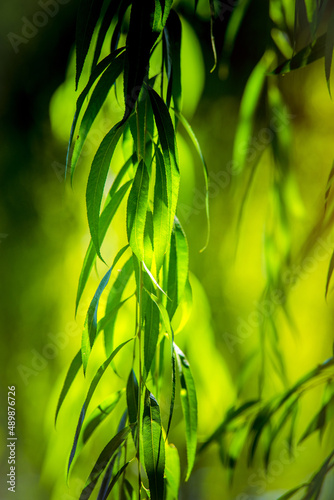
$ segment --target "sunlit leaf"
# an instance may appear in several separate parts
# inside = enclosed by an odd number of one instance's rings
[[[173,444],[169,444],[166,448],[166,463],[165,472],[167,484],[167,500],[176,500],[179,498],[180,476],[180,461],[177,449]]]
[[[187,239],[177,218],[175,218],[175,222],[171,240],[169,265],[168,284],[167,295],[170,300],[167,301],[167,310],[170,318],[172,319],[183,295],[188,278],[188,264],[189,260]]]
[[[113,488],[117,483],[119,479],[131,462],[132,461],[128,461],[119,469],[113,478],[105,494],[104,500],[105,498],[106,500],[109,496]]]
[[[115,82],[122,72],[124,64],[124,54],[120,54],[117,58],[115,58],[109,66],[103,73],[96,86],[92,94],[81,122],[77,139],[74,148],[71,161],[71,169],[73,173],[82,150],[85,142],[91,128],[111,89]]]
[[[159,310],[155,302],[150,298],[149,298],[146,305],[145,312],[144,339],[144,355],[143,378],[144,383],[150,371],[153,360],[155,356],[159,334],[159,318],[160,320]]]
[[[157,127],[165,165],[167,184],[168,206],[170,215],[169,218],[169,231],[170,233],[173,226],[178,197],[180,177],[174,128],[167,108],[164,102],[160,97],[153,89],[149,88],[149,93],[155,120]]]
[[[127,234],[129,243],[133,252],[138,258],[140,261],[144,260],[144,234],[149,191],[149,176],[145,162],[141,160],[137,168],[136,174],[129,195],[127,207]]]
[[[174,342],[174,348],[176,355],[181,386],[181,393],[180,393],[183,412],[185,421],[186,431],[187,454],[188,464],[186,477],[186,481],[188,480],[194,465],[196,455],[197,439],[197,401],[195,385],[190,369],[189,363],[184,354]]]
[[[76,88],[77,88],[83,67],[90,45],[94,30],[98,20],[104,0],[81,0],[80,7],[78,11],[76,26],[76,58],[77,62],[76,69]]]
[[[82,434],[83,443],[85,444],[95,430],[115,408],[120,400],[125,390],[119,390],[111,395],[100,404],[94,410],[87,419],[86,423],[83,429]]]
[[[162,433],[160,410],[158,403],[152,393],[151,393],[146,389],[144,405],[142,431],[143,435],[143,440],[144,460],[146,472],[148,477],[151,500],[163,500],[165,497],[165,482],[164,478],[165,462],[165,445]]]
[[[61,392],[59,398],[55,415],[55,424],[56,424],[59,412],[62,405],[71,386],[82,364],[81,351],[80,349],[72,361],[67,373]]]
[[[319,36],[312,44],[307,46],[300,51],[296,54],[290,59],[285,61],[278,66],[272,73],[276,75],[285,74],[291,71],[302,68],[311,63],[325,56],[326,46],[326,34]]]
[[[116,0],[111,0],[108,6],[103,15],[95,47],[93,60],[92,67],[92,72],[96,66],[101,53],[101,52],[107,33],[112,21],[116,14],[120,3]]]
[[[99,257],[103,260],[100,253],[100,245],[99,226],[100,210],[105,184],[113,154],[124,129],[124,125],[116,124],[104,138],[94,158],[91,168],[87,184],[86,195],[87,213],[89,226],[92,239],[94,246]]]
[[[166,221],[169,217],[167,187],[167,183],[165,165],[162,155],[158,147],[156,150],[156,177],[154,193],[153,225],[154,229],[154,251],[156,266],[156,271],[158,276],[164,257],[168,247],[170,239],[170,235]]]
[[[138,382],[135,374],[132,368],[128,378],[126,392],[129,421],[130,424],[134,424],[138,419]]]

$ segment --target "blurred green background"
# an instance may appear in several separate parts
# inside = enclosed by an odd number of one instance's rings
[[[105,268],[101,263],[93,275],[76,318],[74,312],[77,282],[89,238],[85,206],[85,186],[92,157],[109,126],[122,114],[115,99],[103,110],[88,142],[72,188],[64,179],[66,148],[75,107],[74,76],[75,63],[73,51],[77,0],[66,1],[28,41],[19,45],[15,54],[8,33],[21,34],[23,28],[41,8],[35,0],[14,0],[0,5],[2,43],[0,48],[1,178],[0,218],[1,290],[1,449],[1,499],[12,498],[7,490],[6,410],[7,386],[16,385],[17,433],[17,499],[53,500],[78,498],[85,478],[101,448],[110,423],[104,423],[102,431],[79,459],[69,485],[65,482],[65,466],[71,446],[78,414],[87,386],[80,374],[63,408],[55,430],[54,417],[57,400],[68,366],[80,345],[80,335],[87,307]],[[266,282],[264,255],[264,225],[270,206],[270,186],[273,161],[269,146],[260,134],[264,123],[260,104],[254,147],[263,151],[245,207],[239,237],[237,228],[241,205],[250,169],[237,176],[229,170],[242,93],[250,72],[261,56],[265,39],[268,35],[266,2],[253,2],[246,16],[229,67],[225,60],[210,74],[213,63],[206,2],[199,1],[199,17],[193,17],[190,0],[177,3],[183,18],[182,70],[183,74],[183,109],[201,143],[211,177],[210,207],[212,232],[208,249],[199,253],[205,241],[204,185],[200,163],[189,140],[181,129],[178,139],[181,174],[181,188],[179,214],[189,241],[191,281],[195,301],[188,321],[177,341],[190,360],[198,391],[199,411],[199,442],[203,441],[221,422],[226,412],[235,402],[257,396],[260,332],[249,322]],[[333,157],[334,109],[326,85],[322,60],[280,78],[280,88],[288,105],[292,139],[291,167],[294,181],[287,207],[291,228],[292,259],[290,273],[297,278],[287,297],[291,321],[278,309],[275,317],[289,385],[315,366],[331,356],[333,339],[333,295],[325,296],[326,275],[334,243],[323,217],[324,195]],[[306,441],[289,465],[282,465],[279,458],[284,442],[282,437],[274,448],[272,471],[266,476],[259,456],[252,468],[247,468],[246,457],[241,457],[232,485],[220,461],[217,447],[213,445],[200,456],[190,480],[180,490],[180,500],[260,499],[269,500],[307,479],[324,459],[334,438],[332,425],[327,428],[321,444],[316,434]],[[322,392],[315,390],[304,399],[297,430],[300,435],[320,404]],[[180,410],[177,405],[170,439],[179,447],[183,473],[186,459]],[[106,245],[106,254],[113,255],[124,237],[124,217],[118,216]],[[266,396],[270,397],[283,389],[269,361],[266,370]],[[131,303],[119,315],[118,336],[127,336],[133,322]],[[123,385],[111,371],[93,401]],[[88,374],[89,379],[103,358],[102,346],[96,352]],[[120,377],[127,377],[127,351],[117,363]],[[241,325],[247,325],[247,338],[231,343]],[[329,499],[334,487],[333,479],[327,482],[322,498]],[[116,172],[123,160],[120,148],[111,169]],[[223,174],[226,181],[223,187],[217,181]],[[309,251],[310,234],[316,243]]]

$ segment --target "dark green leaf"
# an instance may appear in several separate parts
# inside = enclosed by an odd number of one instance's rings
[[[107,359],[100,367],[96,373],[91,383],[84,402],[79,418],[76,430],[73,444],[71,452],[67,469],[67,474],[69,474],[70,468],[72,463],[75,456],[77,445],[81,430],[85,417],[89,404],[97,386],[104,373],[111,362],[118,352],[129,342],[134,339],[129,339],[129,340],[119,345]]]
[[[290,59],[285,61],[276,68],[272,73],[276,75],[281,74],[285,74],[293,70],[302,68],[311,63],[323,57],[324,57],[326,49],[326,34],[322,35],[309,45],[300,51],[296,54]]]
[[[123,444],[126,440],[132,427],[128,426],[115,435],[109,442],[102,451],[97,460],[94,467],[91,472],[88,478],[84,488],[80,496],[80,500],[88,500],[99,478],[106,467],[109,461],[118,450]]]
[[[125,83],[124,87],[125,97],[125,104],[126,108],[122,123],[129,117],[137,101],[145,78],[148,73],[150,54],[151,48],[154,42],[154,38],[152,34],[152,24],[155,5],[154,0],[146,0],[144,4],[141,0],[133,0],[132,5],[129,29],[127,39],[126,63],[125,70]]]
[[[58,402],[55,417],[55,423],[56,425],[58,415],[61,407],[65,398],[82,364],[81,353],[80,349],[72,361],[66,376]]]
[[[85,322],[85,325],[82,337],[82,343],[81,348],[83,368],[85,374],[91,350],[94,344],[97,332],[97,315],[100,298],[103,292],[109,281],[113,265],[107,272],[101,281],[89,306]]]
[[[167,440],[169,433],[171,425],[174,410],[176,391],[176,362],[175,353],[174,349],[172,350],[171,365],[172,382],[171,387],[171,400],[170,405],[169,416],[166,433],[166,440]]]
[[[128,240],[132,250],[139,260],[143,262],[144,256],[144,234],[149,192],[149,177],[145,163],[142,159],[138,166],[131,190],[129,194],[127,209],[127,228]]]
[[[115,408],[125,390],[119,390],[111,395],[104,401],[100,404],[96,408],[87,419],[86,425],[84,426],[82,434],[83,438],[83,442],[85,444],[95,430]]]
[[[186,481],[188,480],[194,465],[196,455],[197,439],[197,401],[195,385],[191,372],[189,363],[184,354],[174,342],[174,348],[177,360],[181,386],[181,390],[180,394],[186,429],[187,457],[188,461],[188,465],[186,477]]]
[[[177,111],[181,111],[181,99],[182,95],[181,80],[181,61],[180,63],[182,26],[178,14],[173,10],[172,10],[166,24],[164,32],[166,42],[167,62],[167,70],[168,82],[166,103],[169,108],[172,97],[174,107]]]
[[[132,369],[129,375],[127,383],[126,395],[127,399],[127,404],[129,420],[129,424],[134,424],[138,419],[138,382],[133,369]]]
[[[292,489],[282,496],[279,497],[278,500],[288,500],[291,498],[299,491],[303,488],[307,486],[307,483],[303,483],[305,484],[300,485],[297,487]]]
[[[326,38],[325,53],[325,69],[326,79],[328,87],[329,93],[331,96],[330,81],[331,71],[333,55],[334,45],[334,10],[330,16],[327,28]]]
[[[323,406],[322,406],[320,410],[315,416],[310,423],[305,432],[300,440],[300,442],[304,441],[307,438],[313,433],[319,430],[323,432],[329,420],[333,419],[334,413],[334,394]]]
[[[112,21],[116,14],[120,3],[116,0],[111,0],[103,16],[99,31],[94,53],[93,61],[92,66],[92,72],[96,66],[101,53],[102,47],[106,37],[107,33]]]
[[[74,147],[71,163],[72,172],[74,172],[76,165],[82,151],[85,141],[92,126],[107,97],[107,96],[115,82],[122,72],[124,64],[124,54],[120,54],[109,66],[104,72],[98,82],[93,92],[83,117],[80,125],[79,134]]]
[[[103,260],[100,253],[100,245],[99,226],[100,210],[105,184],[112,157],[118,142],[122,134],[124,126],[116,124],[104,138],[94,158],[91,168],[88,180],[86,193],[87,213],[89,226],[93,243],[95,247],[97,255]]]
[[[76,57],[77,61],[76,82],[76,88],[77,88],[83,67],[89,48],[96,24],[98,20],[104,0],[81,0],[80,6],[78,10],[76,29]]]
[[[178,197],[180,177],[177,154],[175,134],[171,118],[164,102],[156,92],[152,88],[148,88],[155,120],[157,127],[165,165],[167,184],[168,205],[170,217],[169,218],[168,231],[171,233],[174,221]]]
[[[107,499],[109,496],[113,488],[117,483],[117,482],[122,474],[123,474],[128,466],[131,462],[132,461],[128,461],[119,469],[113,478],[109,486],[105,496],[104,498]]]
[[[153,395],[146,388],[143,416],[143,425],[142,429],[143,437],[144,460],[146,472],[148,477],[151,500],[163,500],[165,496],[164,472],[165,468],[165,446],[162,431],[159,405]]]
[[[156,353],[157,344],[159,335],[159,318],[160,320],[159,310],[155,302],[149,297],[146,305],[145,312],[144,339],[144,356],[143,377],[144,383],[146,380],[148,375],[151,368],[152,363]]]

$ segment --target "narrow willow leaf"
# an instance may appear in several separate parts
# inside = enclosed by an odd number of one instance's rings
[[[326,426],[329,421],[333,418],[334,414],[334,394],[321,408],[319,412],[315,416],[310,423],[302,437],[301,436],[300,443],[306,439],[313,433],[317,431],[321,431],[324,432]]]
[[[124,197],[133,181],[129,181],[122,186],[113,196],[108,198],[107,200],[99,221],[99,236],[102,244],[108,229]],[[96,250],[91,239],[87,249],[79,279],[76,301],[76,312],[78,307],[78,306],[91,271],[95,262],[97,254]],[[128,244],[121,250],[125,251],[128,247]]]
[[[92,397],[99,382],[107,368],[113,359],[120,350],[133,339],[129,339],[129,340],[119,345],[108,358],[100,367],[96,373],[91,383],[84,402],[79,418],[75,434],[73,445],[71,451],[68,465],[67,470],[67,474],[69,474],[72,462],[75,456],[78,441],[87,410]]]
[[[181,393],[180,393],[183,412],[185,421],[186,431],[187,454],[188,464],[186,477],[186,481],[188,480],[194,465],[196,455],[197,439],[197,401],[195,385],[190,369],[189,363],[184,354],[174,342],[174,348],[177,360],[178,367],[181,386]]]
[[[138,165],[136,173],[128,199],[127,212],[127,234],[129,243],[133,252],[141,262],[144,258],[144,234],[149,192],[149,176],[145,162],[142,160]]]
[[[100,298],[103,292],[109,281],[111,275],[112,267],[111,267],[102,279],[89,306],[85,322],[85,325],[82,337],[82,341],[81,350],[84,373],[86,372],[86,370],[90,353],[94,344],[97,332],[97,315]]]
[[[327,209],[327,207],[333,183],[334,177],[334,163],[333,163],[329,174],[326,186],[325,201],[325,212]]]
[[[110,483],[113,471],[114,465],[117,457],[116,453],[111,461],[110,461],[102,481],[99,492],[97,498],[97,500],[106,500],[108,488]]]
[[[77,88],[83,67],[89,48],[96,24],[98,20],[104,0],[81,0],[80,7],[78,11],[76,27],[76,62],[77,60],[76,69],[76,88]]]
[[[153,31],[157,31],[158,32],[162,31],[166,24],[168,17],[170,13],[173,2],[173,0],[155,0],[155,8],[153,26]]]
[[[121,495],[120,500],[135,500],[135,491],[130,482],[125,478],[124,477],[124,481],[123,481],[121,486],[122,490],[121,491]]]
[[[268,50],[254,68],[247,82],[241,102],[239,116],[239,120],[235,136],[233,155],[234,164],[239,171],[243,170],[244,167],[247,160],[248,148],[247,148],[251,136],[256,109],[259,101],[266,76],[266,74],[272,61],[272,53]]]
[[[176,358],[174,349],[173,348],[171,359],[171,376],[172,380],[171,389],[171,399],[170,403],[169,416],[166,433],[166,442],[168,437],[172,421],[174,410],[175,403],[176,389]]]
[[[148,269],[152,269],[153,255],[153,215],[151,210],[147,210],[144,233],[144,257],[143,261]]]
[[[79,134],[74,147],[71,163],[72,172],[73,173],[81,153],[86,139],[91,128],[111,89],[115,82],[122,72],[124,65],[124,54],[120,54],[116,59],[114,59],[107,69],[103,73],[96,86],[92,94],[80,125]]]
[[[62,405],[71,386],[82,364],[81,351],[80,349],[72,361],[66,376],[61,392],[59,398],[55,415],[55,424],[56,424],[59,412]]]
[[[165,472],[167,483],[167,496],[168,500],[176,500],[179,498],[180,476],[180,461],[177,449],[173,444],[169,444],[166,448],[166,463]]]
[[[205,250],[208,244],[210,236],[210,226],[209,203],[209,174],[206,162],[203,154],[198,140],[192,128],[189,123],[183,115],[176,110],[173,110],[185,129],[193,143],[194,146],[198,154],[202,164],[205,183],[206,196],[205,199],[206,212],[207,224],[207,235],[205,245],[201,251]]]
[[[132,461],[128,461],[119,469],[111,481],[107,491],[106,490],[105,498],[104,496],[101,500],[107,499],[109,496],[113,488],[117,483],[119,479],[131,462]]]
[[[125,96],[125,113],[122,122],[124,122],[130,115],[136,103],[146,75],[148,74],[150,55],[150,51],[154,41],[151,22],[153,21],[155,4],[154,0],[147,0],[144,4],[139,0],[133,0],[132,5],[129,29],[127,39],[127,45],[125,75],[125,84],[124,88]]]
[[[99,478],[106,467],[109,461],[113,456],[125,442],[132,427],[128,426],[116,434],[109,442],[102,451],[99,456],[88,478],[79,500],[88,500],[92,493]]]
[[[261,409],[255,418],[252,424],[250,431],[252,435],[252,442],[249,450],[248,459],[249,466],[252,462],[261,436],[265,428],[268,424],[272,415],[272,412],[269,404]]]
[[[95,48],[92,66],[92,72],[96,66],[101,53],[102,47],[106,37],[107,33],[112,21],[116,14],[119,6],[119,2],[115,0],[111,0],[103,16],[99,31]]]
[[[229,59],[232,53],[237,36],[242,23],[248,8],[252,0],[245,0],[234,5],[233,10],[227,24],[223,48],[223,53],[225,58]],[[225,9],[226,5],[222,3],[222,9]],[[220,15],[224,15],[223,11]]]
[[[144,462],[149,483],[150,495],[151,500],[163,500],[165,497],[165,483],[164,479],[165,461],[165,446],[162,432],[160,410],[158,403],[152,393],[151,393],[146,389],[144,405],[142,431],[143,435],[143,440]]]
[[[326,46],[326,33],[317,38],[316,41],[304,48],[296,54],[290,59],[285,61],[278,66],[272,73],[276,75],[285,74],[296,69],[299,69],[325,56]]]
[[[123,266],[116,279],[109,293],[105,313],[105,319],[100,326],[103,327],[105,348],[107,356],[109,356],[113,349],[114,331],[118,312],[121,306],[125,301],[121,301],[125,289],[133,272],[133,260],[132,255]]]
[[[155,357],[156,351],[159,335],[159,323],[160,317],[159,310],[155,302],[149,297],[146,306],[145,310],[144,341],[144,346],[143,381],[145,382],[150,371],[153,360]]]
[[[71,128],[70,136],[67,151],[65,175],[68,169],[70,158],[70,153],[74,134],[81,110],[87,96],[91,88],[96,80],[105,70],[112,62],[125,48],[119,50],[114,53],[109,55],[102,60],[95,68],[92,72],[90,76],[89,80],[86,86],[79,96],[77,100],[75,113],[73,121]]]
[[[318,500],[320,495],[323,484],[327,474],[333,467],[330,463],[334,455],[334,451],[333,450],[322,465],[318,472],[314,475],[309,483],[308,488],[303,500]]]
[[[217,65],[217,54],[215,40],[214,33],[214,29],[215,9],[214,0],[209,0],[210,10],[210,33],[211,43],[214,60],[214,64],[210,71],[212,73],[215,69]]]
[[[118,142],[122,134],[124,127],[117,123],[104,138],[94,158],[91,168],[87,184],[86,196],[87,212],[89,226],[93,243],[95,247],[98,256],[103,260],[100,253],[99,219],[100,215],[100,210],[104,189],[104,188],[112,157]]]
[[[173,226],[178,197],[180,179],[175,134],[172,121],[167,107],[164,102],[156,92],[152,88],[148,88],[155,120],[157,127],[165,165],[167,184],[167,189],[169,214],[169,222],[168,229],[170,233]]]
[[[181,88],[181,45],[182,27],[180,19],[177,13],[173,10],[172,10],[166,24],[166,27],[164,31],[166,43],[167,58],[167,70],[168,82],[166,103],[169,108],[172,97],[174,107],[177,111],[181,111],[182,86]]]
[[[172,319],[179,304],[183,296],[188,277],[188,270],[189,256],[187,240],[182,228],[177,218],[175,218],[175,222],[171,240],[170,256],[169,263],[168,284],[167,295],[170,300],[167,303],[167,310],[170,318]]]
[[[331,95],[330,80],[332,64],[334,45],[334,12],[332,12],[328,23],[326,36],[325,57],[325,71],[327,84],[330,96]]]
[[[129,420],[129,424],[134,424],[138,419],[138,403],[139,399],[138,382],[135,373],[132,368],[128,378],[126,391],[127,405]]]
[[[334,251],[333,253],[330,260],[327,276],[326,284],[325,297],[327,297],[330,283],[331,279],[334,269]]]
[[[298,486],[299,487],[294,488],[278,498],[278,500],[288,500],[293,497],[296,493],[307,486],[307,483],[305,483]]]
[[[154,133],[154,124],[153,113],[150,101],[147,96],[147,92],[142,92],[137,102],[136,111],[129,119],[129,124],[133,141],[133,145],[137,153],[138,159],[144,159],[147,165],[150,165],[152,160],[152,140]]]
[[[115,408],[120,400],[124,392],[124,389],[118,391],[114,393],[97,406],[87,419],[86,425],[84,427],[82,433],[83,443],[86,443],[92,434],[95,430]]]
[[[154,229],[154,253],[156,265],[156,272],[158,277],[163,261],[163,260],[169,244],[170,236],[166,222],[169,216],[168,204],[167,185],[166,173],[165,166],[162,155],[158,147],[156,150],[156,177],[154,193],[153,225]]]

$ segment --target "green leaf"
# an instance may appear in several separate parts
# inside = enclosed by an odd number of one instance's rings
[[[102,451],[99,456],[87,480],[84,488],[80,496],[80,500],[88,500],[92,493],[99,478],[106,467],[109,461],[113,456],[125,442],[132,427],[128,426],[116,434],[108,443]]]
[[[334,10],[330,16],[327,28],[326,38],[325,51],[325,71],[327,84],[330,96],[331,95],[330,82],[333,55],[334,45]]]
[[[319,36],[314,42],[304,48],[292,57],[292,58],[285,61],[278,66],[272,73],[273,75],[285,74],[296,69],[299,69],[325,56],[326,48],[326,34]]]
[[[76,75],[76,88],[77,88],[83,67],[89,48],[96,24],[98,20],[104,0],[81,0],[80,6],[78,10],[76,26],[76,58],[77,62]]]
[[[139,260],[143,262],[144,256],[144,234],[149,192],[149,176],[145,162],[141,160],[138,166],[131,190],[129,194],[127,209],[127,230],[128,240],[132,250]]]
[[[279,497],[278,500],[288,500],[293,497],[296,493],[307,486],[307,483],[303,483],[305,484],[300,485],[297,487],[292,489],[282,496]]]
[[[85,374],[87,366],[90,353],[94,344],[97,332],[97,316],[99,301],[102,294],[110,279],[111,273],[113,265],[107,272],[101,281],[89,306],[85,322],[85,325],[82,337],[82,343],[81,348],[83,368]]]
[[[300,442],[304,441],[307,438],[313,433],[319,430],[323,432],[328,422],[333,418],[334,414],[334,394],[323,406],[322,406],[320,410],[315,416],[310,423],[302,437],[301,436]]]
[[[101,500],[107,499],[109,496],[113,488],[117,483],[122,474],[123,474],[128,466],[131,462],[132,461],[128,461],[119,469],[111,481],[107,491],[104,497],[101,497]]]
[[[79,134],[74,147],[71,163],[72,174],[73,173],[83,148],[86,139],[91,128],[109,93],[115,82],[122,72],[124,64],[124,54],[120,54],[117,58],[116,57],[104,72],[98,82],[92,94],[80,125]]]
[[[265,80],[267,72],[272,61],[272,53],[267,51],[254,68],[247,82],[241,102],[239,116],[239,120],[235,136],[233,154],[233,161],[236,169],[241,172],[244,169],[247,159],[248,146],[252,133],[255,114]]]
[[[140,0],[133,0],[132,5],[129,29],[127,39],[126,63],[125,70],[125,83],[124,87],[125,97],[125,104],[126,108],[122,123],[129,117],[136,104],[138,98],[145,78],[148,72],[151,48],[154,42],[154,37],[152,33],[152,25],[155,5],[154,0],[146,0],[144,3]]]
[[[107,33],[112,21],[116,14],[119,6],[119,2],[115,0],[111,0],[103,16],[99,31],[94,53],[93,61],[92,66],[92,72],[96,66],[101,53],[101,52]]]
[[[127,341],[120,344],[107,359],[100,367],[96,373],[91,383],[88,391],[82,408],[79,417],[74,439],[73,445],[71,451],[67,469],[67,476],[70,471],[71,465],[75,456],[77,445],[81,430],[85,417],[89,404],[97,386],[104,373],[111,362],[118,352],[128,343],[134,339],[132,338]]]
[[[154,124],[152,107],[146,93],[142,92],[138,101],[135,114],[132,114],[129,119],[129,123],[133,141],[133,145],[137,153],[138,159],[144,159],[147,165],[150,165],[152,160],[152,140],[154,133]]]
[[[156,148],[156,177],[154,193],[153,225],[154,229],[154,251],[156,266],[156,273],[158,277],[170,240],[170,234],[168,230],[168,226],[166,223],[169,219],[170,212],[168,206],[167,183],[165,165],[160,149]]]
[[[138,382],[135,374],[133,368],[130,373],[128,378],[126,392],[129,423],[132,424],[136,423],[138,419],[138,399],[139,395],[138,386]]]
[[[118,312],[121,306],[125,301],[121,302],[124,291],[133,272],[133,259],[132,255],[123,266],[114,283],[109,293],[105,313],[105,317],[100,325],[104,332],[104,338],[105,348],[107,356],[112,352],[113,348],[114,331]]]
[[[167,500],[176,500],[179,498],[180,476],[180,461],[177,449],[173,444],[169,444],[166,448],[166,463],[165,472],[167,483]]]
[[[172,121],[167,107],[164,102],[156,92],[152,88],[148,88],[155,120],[157,127],[165,165],[167,184],[168,205],[170,216],[169,215],[168,231],[171,232],[173,226],[178,197],[180,179],[175,134]]]
[[[124,389],[118,391],[114,393],[97,406],[87,419],[86,425],[84,427],[82,433],[83,439],[83,443],[86,443],[92,434],[95,430],[115,408],[120,400],[124,392]]]
[[[205,199],[206,212],[207,224],[207,236],[205,244],[201,251],[205,250],[208,244],[210,235],[210,226],[209,203],[209,174],[206,162],[203,154],[198,140],[192,128],[184,116],[176,110],[172,109],[184,127],[189,136],[192,141],[201,161],[203,167],[203,171],[205,183],[206,196]]]
[[[142,434],[143,432],[143,440],[144,462],[149,483],[150,495],[151,500],[163,500],[165,497],[165,483],[164,479],[165,461],[165,446],[162,432],[160,410],[158,403],[152,393],[151,393],[146,389],[144,404]]]
[[[186,477],[186,481],[188,480],[194,465],[196,455],[197,439],[197,401],[195,385],[191,372],[189,363],[184,354],[174,342],[174,348],[177,360],[181,386],[181,402],[185,421],[188,465]]]
[[[155,302],[149,297],[146,304],[145,313],[144,338],[144,356],[143,377],[143,381],[145,382],[150,371],[153,360],[155,356],[159,335],[159,323],[160,317],[159,310]]]
[[[94,69],[91,74],[88,82],[86,86],[79,96],[77,100],[76,109],[73,121],[71,128],[70,136],[67,151],[65,175],[69,165],[70,152],[74,134],[80,113],[81,109],[90,90],[95,81],[112,62],[125,48],[122,48],[109,55],[100,62]]]
[[[100,210],[104,189],[104,188],[112,157],[118,142],[122,134],[124,127],[117,123],[104,138],[94,158],[91,168],[88,180],[86,194],[87,213],[89,226],[92,239],[97,255],[103,260],[100,253],[99,218],[100,216]]]
[[[167,303],[167,309],[170,319],[172,319],[184,293],[186,284],[188,279],[188,269],[189,257],[187,240],[182,228],[177,218],[175,218],[175,222],[171,240],[169,265],[168,282],[167,295],[169,299]]]
[[[307,491],[302,500],[318,500],[320,496],[322,487],[327,474],[333,467],[334,464],[330,465],[330,463],[334,455],[334,451],[333,450],[322,465],[318,472],[313,476],[309,484]]]
[[[133,181],[129,181],[121,187],[115,194],[115,195],[107,200],[99,221],[99,233],[102,244],[108,229],[124,197],[132,182]],[[76,301],[76,312],[78,307],[81,297],[89,277],[92,268],[96,259],[97,254],[94,246],[92,240],[91,240],[87,249],[79,280]],[[121,250],[125,251],[128,247],[128,244]]]
[[[173,10],[172,10],[166,24],[164,32],[166,44],[167,60],[166,62],[168,79],[167,95],[166,102],[168,107],[170,106],[171,98],[173,98],[173,103],[174,107],[177,111],[181,111],[182,86],[181,88],[181,45],[182,27],[180,19],[177,13]]]
[[[66,376],[61,392],[59,398],[55,415],[55,424],[56,424],[59,412],[62,405],[71,386],[82,364],[81,351],[80,349],[72,361]]]
[[[215,41],[214,32],[214,28],[215,10],[214,0],[209,0],[210,10],[210,33],[211,43],[214,60],[214,64],[210,71],[212,73],[215,69],[217,65],[217,54]]]

